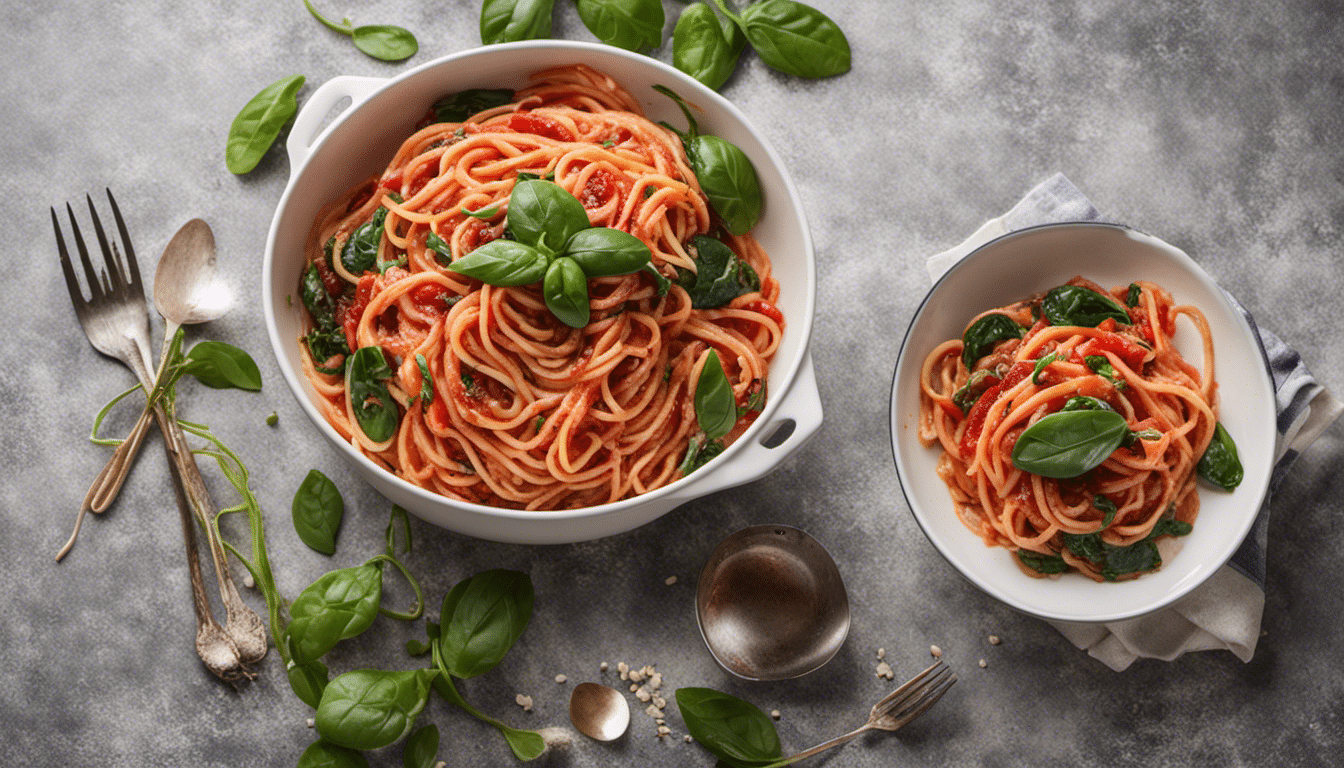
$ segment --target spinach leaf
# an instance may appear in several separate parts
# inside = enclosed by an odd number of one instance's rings
[[[764,0],[744,7],[740,15],[741,27],[753,48],[767,65],[785,73],[808,78],[829,77],[847,72],[851,66],[851,50],[846,37],[835,22],[817,9],[794,0]],[[722,9],[722,0],[716,0]]]
[[[760,709],[748,702],[725,693],[706,688],[689,687],[676,689],[675,698],[680,712],[690,735],[715,756],[734,765],[771,762],[781,756],[780,742],[773,722]]]
[[[382,569],[375,565],[364,565],[331,571],[323,575],[302,591],[290,607],[291,620],[285,631],[294,664],[304,664],[318,659],[342,640],[357,636],[367,629],[377,616],[382,594]]]
[[[722,441],[704,439],[699,435],[693,435],[688,442],[687,451],[679,468],[682,476],[689,475],[706,464],[725,450]]]
[[[358,276],[374,270],[378,259],[378,254],[383,235],[384,225],[387,209],[379,206],[368,221],[356,228],[346,240],[341,252],[341,261],[343,266],[350,274]]]
[[[297,768],[368,768],[367,759],[359,752],[320,739],[307,747],[298,760]]]
[[[436,233],[431,232],[427,235],[426,242],[426,248],[434,252],[437,261],[441,264],[446,266],[452,264],[452,253],[450,244],[446,242],[443,238]]]
[[[657,294],[660,298],[666,296],[671,286],[671,280],[662,274],[651,262],[643,266],[641,270],[648,274],[654,280]]]
[[[527,574],[511,570],[496,569],[483,572],[459,582],[445,596],[441,609],[439,647],[446,673],[464,680],[483,673],[497,666],[524,631],[530,619],[534,598],[533,586]]]
[[[584,328],[590,319],[590,308],[586,277],[581,267],[570,257],[558,257],[547,268],[543,282],[543,297],[548,308],[557,319],[573,328]]]
[[[316,327],[304,337],[316,367],[321,372],[331,374],[339,374],[343,372],[350,352],[344,330],[329,319],[318,322]],[[337,366],[329,368],[324,366],[325,362],[338,355],[343,356],[341,363]]]
[[[407,738],[403,751],[403,768],[431,768],[435,765],[440,739],[439,728],[434,724],[428,724],[415,731]]]
[[[433,402],[434,396],[433,380],[429,368],[428,363],[423,354],[416,353],[415,359],[421,376],[421,387],[418,396],[423,406],[427,406]]]
[[[735,69],[747,39],[736,24],[729,20],[722,20],[706,2],[695,2],[685,8],[678,20],[673,33],[673,65],[715,91],[720,88]]]
[[[512,103],[515,97],[514,91],[510,89],[469,89],[443,97],[434,103],[432,110],[438,122],[461,123],[478,112]]]
[[[1122,575],[1151,571],[1160,567],[1162,562],[1159,551],[1150,537],[1124,547],[1107,546],[1104,563],[1101,572],[1102,577],[1113,581]]]
[[[571,194],[555,183],[538,180],[529,180],[516,183],[510,196],[507,218],[508,226],[518,241],[552,253],[560,253],[573,235],[591,226],[585,207]]]
[[[287,677],[292,689],[300,700],[314,709],[318,707],[322,694],[329,680],[329,673],[326,665],[319,660],[314,660],[301,664],[296,664],[291,660],[287,666]]]
[[[1113,407],[1104,401],[1094,397],[1088,396],[1074,396],[1067,400],[1061,410],[1062,412],[1083,411],[1087,410],[1104,411],[1114,411]]]
[[[483,44],[490,44],[535,39],[549,38],[551,34],[553,11],[553,0],[483,0],[480,18],[480,36]]]
[[[1023,471],[1051,478],[1068,478],[1077,477],[1103,463],[1122,443],[1130,431],[1123,416],[1111,410],[1079,410],[1056,412],[1043,417],[1022,432],[1012,450],[1011,458],[1014,466]]]
[[[342,496],[333,482],[317,469],[312,469],[298,488],[292,500],[292,519],[296,531],[303,542],[315,551],[328,555],[334,554],[336,536],[343,518],[344,509]]]
[[[227,137],[225,156],[227,169],[232,173],[241,175],[253,170],[278,137],[281,131],[298,110],[296,94],[305,82],[304,75],[293,75],[278,80],[262,89],[246,104],[233,120]]]
[[[1158,521],[1150,533],[1149,537],[1154,539],[1164,535],[1175,536],[1181,536],[1188,535],[1192,530],[1192,524],[1178,520],[1173,517],[1164,517]]]
[[[621,230],[604,227],[594,227],[574,233],[564,248],[564,255],[574,260],[588,278],[622,275],[638,271],[651,262],[652,255],[648,246],[637,237]]]
[[[384,442],[394,436],[399,420],[399,409],[383,381],[393,376],[380,347],[371,346],[358,349],[351,357],[346,367],[345,384],[356,420],[362,431],[374,442]]]
[[[1107,547],[1102,540],[1098,532],[1084,534],[1063,534],[1062,538],[1065,545],[1072,554],[1100,565],[1105,562]]]
[[[327,684],[315,717],[315,726],[322,737],[338,745],[353,749],[370,750],[390,745],[408,734],[428,700],[430,681],[438,672],[428,669],[393,671],[359,669],[341,675]]]
[[[497,215],[499,211],[499,206],[492,206],[487,208],[474,211],[462,207],[462,213],[467,216],[478,219],[487,220]]]
[[[1025,330],[1006,314],[992,313],[984,316],[972,323],[963,334],[963,348],[962,359],[968,369],[972,368],[979,359],[992,351],[996,343],[1005,339],[1024,338]]]
[[[1118,512],[1117,505],[1104,495],[1098,494],[1093,497],[1093,506],[1103,513],[1103,520],[1101,524],[1101,530],[1109,527]]]
[[[1047,555],[1030,550],[1018,549],[1015,554],[1021,563],[1031,569],[1043,574],[1055,574],[1067,572],[1071,568],[1059,555]]]
[[[1105,319],[1113,319],[1122,324],[1129,324],[1129,314],[1113,299],[1094,290],[1081,286],[1065,284],[1049,290],[1041,303],[1041,310],[1045,317],[1054,326],[1098,327]]]
[[[260,391],[262,384],[259,369],[254,360],[244,351],[227,343],[207,340],[196,343],[186,355],[188,361],[183,371],[195,377],[202,383],[213,388],[235,388],[250,391]]]
[[[548,265],[547,256],[538,249],[520,242],[501,239],[496,239],[479,246],[470,253],[446,266],[450,270],[474,278],[491,285],[504,287],[528,285],[537,282],[545,276]]]
[[[697,272],[679,271],[678,283],[687,290],[694,308],[701,309],[722,307],[744,293],[760,290],[760,279],[754,269],[744,260],[740,258],[723,242],[715,238],[698,234],[691,240],[696,252]]]
[[[1235,441],[1220,422],[1216,424],[1213,438],[1197,465],[1197,471],[1200,477],[1228,491],[1235,489],[1244,478],[1244,470],[1240,461]]]
[[[1087,534],[1064,534],[1063,539],[1070,552],[1097,565],[1102,577],[1112,581],[1123,575],[1155,570],[1161,566],[1160,554],[1154,542],[1161,536],[1179,536],[1188,534],[1191,530],[1191,525],[1169,518],[1162,518],[1144,539],[1126,546],[1116,546],[1104,543],[1099,532]],[[1094,499],[1094,505],[1098,505],[1098,500],[1106,498],[1099,496]],[[1107,525],[1114,514],[1108,511]]]
[[[575,0],[579,15],[585,26],[602,42],[631,51],[658,47],[661,43],[661,36],[665,18],[661,0]]]
[[[708,438],[714,440],[722,437],[729,433],[737,421],[737,411],[735,398],[732,387],[725,373],[717,352],[711,349],[708,353],[698,378],[694,398],[694,404],[698,425]]]
[[[322,316],[330,316],[334,308],[332,299],[327,290],[317,266],[313,263],[309,265],[302,275],[300,282],[300,295],[303,305],[315,320]]]

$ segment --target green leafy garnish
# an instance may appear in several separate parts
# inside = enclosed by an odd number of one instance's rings
[[[225,156],[227,169],[232,173],[241,175],[253,170],[276,140],[284,127],[294,116],[298,110],[296,95],[306,80],[303,75],[291,75],[271,83],[255,95],[234,118],[228,134]]]
[[[304,0],[305,6],[313,17],[329,29],[352,38],[353,43],[358,49],[371,57],[390,62],[402,61],[414,55],[418,50],[418,42],[412,33],[402,27],[387,25],[367,25],[356,27],[352,26],[347,18],[339,23],[329,20],[316,10],[309,0]]]

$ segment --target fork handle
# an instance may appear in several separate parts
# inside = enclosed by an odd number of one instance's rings
[[[151,409],[146,408],[141,414],[133,429],[117,448],[112,456],[93,482],[84,501],[89,510],[98,513],[105,511],[115,499],[125,480],[153,421]]]
[[[871,722],[866,724],[846,734],[839,736],[800,752],[766,765],[761,768],[779,768],[796,762],[837,746],[847,743],[867,731],[875,727]]]

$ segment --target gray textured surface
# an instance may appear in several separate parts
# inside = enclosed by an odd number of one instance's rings
[[[934,642],[962,679],[934,710],[899,735],[866,738],[817,763],[831,766],[1066,765],[1313,766],[1334,763],[1344,745],[1344,652],[1340,647],[1341,427],[1338,423],[1304,456],[1274,503],[1264,635],[1250,664],[1222,652],[1192,654],[1171,663],[1143,660],[1119,675],[1090,659],[1041,622],[1015,614],[969,587],[928,545],[905,510],[889,452],[885,406],[901,333],[927,286],[923,258],[958,241],[1052,172],[1063,171],[1109,216],[1182,246],[1269,327],[1302,352],[1323,382],[1344,392],[1344,338],[1337,326],[1344,224],[1344,8],[1328,1],[858,3],[815,0],[846,29],[854,50],[854,71],[820,83],[777,75],[749,56],[724,89],[784,156],[809,212],[821,275],[813,349],[827,419],[819,435],[769,479],[690,504],[631,534],[574,546],[526,547],[482,543],[418,524],[412,564],[435,604],[457,579],[498,564],[530,571],[539,595],[532,626],[499,669],[464,686],[469,700],[522,726],[566,725],[566,697],[573,682],[600,678],[599,662],[655,663],[670,687],[709,684],[779,711],[785,748],[798,748],[852,727],[889,686],[872,675],[878,646],[901,677],[921,669]],[[314,736],[273,652],[256,681],[235,691],[212,680],[190,651],[192,629],[178,528],[159,447],[151,445],[112,512],[88,523],[75,553],[59,567],[50,560],[106,450],[83,441],[95,409],[129,384],[128,373],[90,349],[68,308],[46,208],[112,185],[149,265],[181,221],[201,215],[215,227],[225,278],[244,300],[228,317],[189,337],[226,340],[254,353],[267,383],[262,394],[184,389],[184,413],[211,425],[248,460],[268,521],[281,590],[291,596],[328,567],[358,563],[379,548],[388,507],[323,444],[277,376],[255,295],[266,230],[289,171],[279,151],[242,179],[224,170],[222,140],[234,113],[259,87],[293,71],[308,75],[310,89],[338,74],[389,76],[407,67],[373,62],[308,17],[299,1],[6,3],[0,13],[6,64],[0,72],[0,154],[11,287],[2,306],[9,364],[0,368],[0,399],[8,416],[0,449],[0,551],[14,581],[0,607],[0,737],[7,765],[287,766]],[[855,622],[845,650],[821,672],[789,683],[741,684],[721,673],[700,646],[691,609],[695,575],[716,539],[742,526],[773,520],[808,529],[836,553],[853,598]],[[411,4],[379,0],[350,7],[358,22],[402,23],[420,36],[420,62],[476,44],[476,0]],[[610,746],[584,741],[540,761],[544,766],[711,765],[672,713],[673,740],[657,741],[652,721],[637,713],[628,736]],[[288,498],[310,466],[322,469],[342,487],[349,512],[335,559],[305,550],[288,524]],[[445,733],[440,756],[450,766],[513,765],[501,738],[438,701],[426,713]],[[399,648],[412,630],[382,619],[374,631],[334,652],[333,667],[407,664]],[[561,1],[554,35],[589,40],[571,4]],[[372,756],[375,766],[400,765],[395,747]],[[535,697],[530,715],[512,704],[516,691]]]

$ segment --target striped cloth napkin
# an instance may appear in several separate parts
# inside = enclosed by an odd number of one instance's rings
[[[1297,353],[1269,331],[1259,327],[1235,299],[1231,299],[1259,335],[1276,391],[1278,440],[1270,488],[1250,533],[1228,563],[1200,587],[1166,609],[1138,618],[1103,624],[1078,624],[1051,622],[1067,639],[1118,672],[1140,658],[1173,659],[1188,651],[1227,649],[1244,661],[1250,661],[1257,643],[1264,603],[1265,551],[1272,493],[1297,458],[1344,409],[1344,405],[1314,379]],[[1064,175],[1057,174],[1034,188],[1008,212],[986,223],[962,243],[927,260],[930,277],[934,282],[956,262],[992,239],[1028,227],[1054,223],[1100,220],[1100,213]]]

